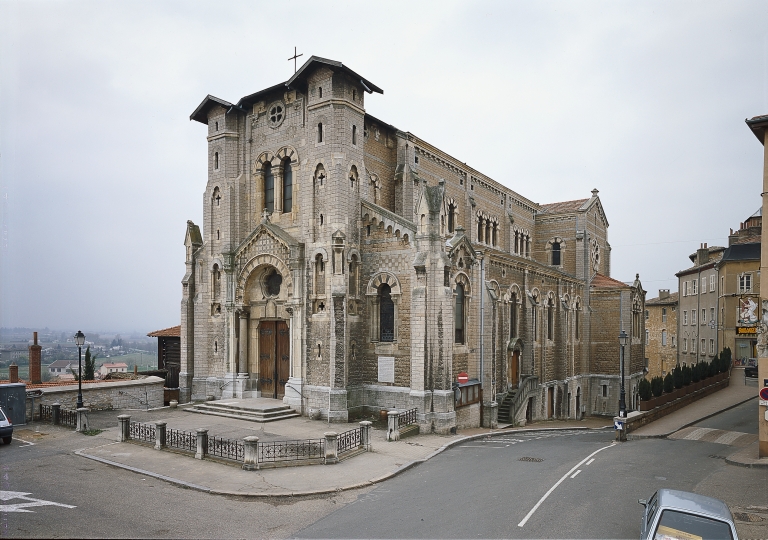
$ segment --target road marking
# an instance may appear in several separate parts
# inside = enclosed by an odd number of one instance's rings
[[[31,442],[21,439],[17,437],[13,437],[13,440],[16,440],[21,442],[28,446],[33,446],[37,444],[32,442]]]
[[[0,491],[0,501],[6,501],[14,499],[20,499],[28,502],[12,504],[4,504],[0,505],[0,512],[33,512],[32,510],[28,510],[25,508],[44,506],[57,506],[71,509],[77,507],[70,505],[28,497],[31,493],[26,492]]]
[[[586,464],[587,466],[594,462],[595,461],[594,458],[590,459]]]
[[[577,470],[574,474],[569,477],[572,479],[574,479],[581,471],[581,469]]]
[[[617,443],[615,442],[607,446],[600,448],[585,458],[576,465],[551,487],[529,512],[518,525],[519,527],[523,527],[530,518],[541,505],[556,488],[570,475],[580,467],[588,460],[600,452],[616,445]]]

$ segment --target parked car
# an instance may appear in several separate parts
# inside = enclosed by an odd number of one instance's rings
[[[645,507],[641,525],[641,539],[665,540],[670,539],[688,540],[693,538],[738,540],[737,534],[732,515],[726,504],[718,499],[689,492],[667,489],[660,489],[647,501],[641,498],[638,502]]]
[[[756,366],[747,366],[743,369],[745,369],[745,377],[753,378],[757,378],[758,377],[757,368]]]
[[[0,437],[4,444],[10,444],[12,440],[13,427],[12,423],[5,413],[1,406],[0,409]]]

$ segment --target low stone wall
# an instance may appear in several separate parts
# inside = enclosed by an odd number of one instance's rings
[[[163,407],[165,379],[159,377],[151,376],[143,379],[133,380],[124,380],[109,382],[84,382],[82,386],[83,402],[85,407],[95,410],[114,409],[149,409]],[[49,405],[60,403],[63,409],[74,410],[76,406],[78,393],[78,385],[67,385],[41,388],[42,395],[34,398],[34,415],[37,419],[40,404]],[[32,399],[27,397],[27,418],[32,418]]]
[[[697,400],[707,396],[728,386],[731,378],[727,378],[723,380],[703,388],[695,392],[682,397],[646,412],[634,412],[629,414],[626,423],[626,433],[629,433],[639,428],[676,411],[682,408]]]

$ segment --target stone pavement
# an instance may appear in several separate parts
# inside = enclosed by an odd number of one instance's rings
[[[524,428],[504,427],[494,430],[480,428],[464,430],[455,435],[422,434],[391,442],[386,441],[386,431],[382,427],[371,431],[372,451],[359,454],[333,465],[313,465],[262,469],[257,471],[244,471],[238,466],[211,460],[197,460],[190,454],[181,455],[169,449],[161,451],[136,443],[120,443],[115,411],[89,414],[89,428],[99,427],[106,430],[89,440],[89,447],[77,451],[77,455],[190,488],[216,494],[253,497],[313,495],[369,486],[394,476],[461,442],[511,431],[535,431],[557,429],[611,429],[612,418],[591,417],[581,421],[555,421],[539,422]],[[238,439],[251,435],[258,436],[261,441],[321,438],[326,431],[342,432],[354,428],[357,424],[332,424],[304,417],[263,424],[228,418],[198,414],[180,407],[176,409],[165,408],[152,411],[130,411],[132,421],[151,422],[166,421],[168,428],[190,431],[207,427],[210,436]],[[630,438],[644,437],[663,437],[714,414],[754,398],[757,389],[752,385],[739,386],[739,378],[733,378],[731,386],[630,434]],[[768,467],[768,459],[757,460],[757,443],[730,455],[727,462],[744,466]]]

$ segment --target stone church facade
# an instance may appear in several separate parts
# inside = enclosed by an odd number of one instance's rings
[[[611,249],[606,237],[608,224],[597,190],[583,200],[538,205],[417,137],[366,114],[365,95],[384,91],[339,62],[312,56],[289,80],[231,103],[208,95],[190,117],[207,126],[208,172],[202,226],[186,223],[186,272],[182,281],[180,401],[243,397],[267,397],[281,400],[304,415],[315,414],[339,423],[384,409],[416,409],[421,431],[446,432],[454,428],[512,422],[618,413],[620,329],[630,335],[625,364],[628,407],[631,411],[644,364],[644,292],[638,279],[630,285],[609,278]]]

